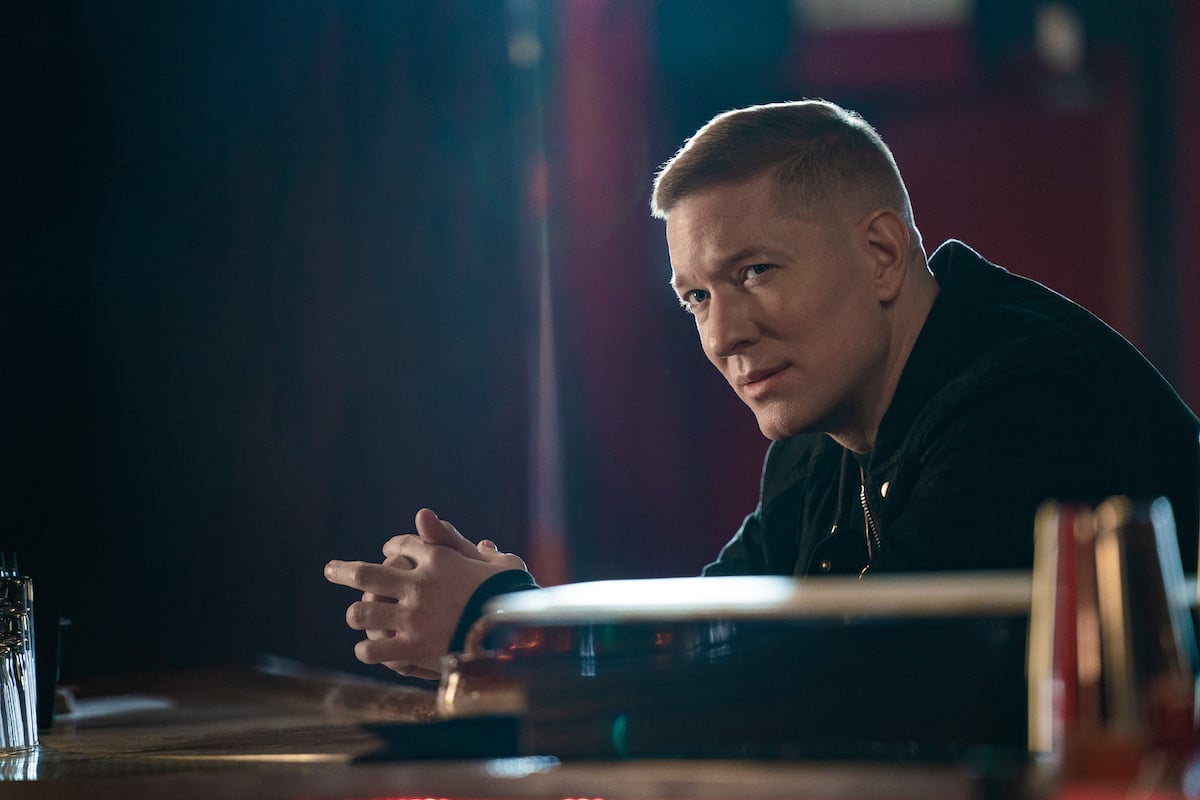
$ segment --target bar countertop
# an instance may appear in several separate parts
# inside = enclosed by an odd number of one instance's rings
[[[977,798],[986,792],[975,774],[963,766],[769,761],[563,761],[548,757],[461,761],[397,761],[358,763],[358,759],[380,749],[381,741],[364,725],[429,722],[435,718],[433,690],[305,669],[285,662],[270,661],[255,668],[237,666],[101,680],[79,687],[75,713],[60,716],[35,751],[0,755],[0,797],[95,798],[165,797],[173,800],[255,798],[568,798],[815,798],[837,800],[874,797],[903,798]]]

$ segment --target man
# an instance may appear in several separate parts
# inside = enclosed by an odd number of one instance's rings
[[[752,107],[720,115],[701,128],[658,174],[652,212],[665,221],[676,293],[695,319],[702,347],[773,441],[763,471],[760,503],[705,573],[797,575],[1028,568],[1032,561],[1032,520],[1037,504],[1048,498],[1093,502],[1109,495],[1168,496],[1176,511],[1184,564],[1196,564],[1199,422],[1166,382],[1130,344],[1086,311],[1045,288],[993,266],[960,242],[948,242],[927,259],[904,184],[889,150],[865,120],[829,102],[805,101]],[[426,509],[416,515],[417,534],[391,539],[382,565],[333,561],[326,568],[327,579],[365,592],[347,611],[348,623],[368,636],[355,650],[361,660],[432,678],[439,655],[457,646],[487,597],[535,585],[518,557],[501,553],[486,539],[476,547]]]

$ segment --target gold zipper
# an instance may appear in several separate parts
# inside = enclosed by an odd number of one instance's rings
[[[864,513],[866,544],[868,557],[867,563],[859,574],[860,578],[867,574],[871,567],[874,553],[881,548],[881,539],[878,528],[868,503],[866,489],[865,473],[860,469],[861,478],[859,499]]]

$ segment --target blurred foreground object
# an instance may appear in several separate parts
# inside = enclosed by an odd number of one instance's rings
[[[1029,647],[1030,749],[1048,763],[1063,796],[1075,796],[1080,786],[1119,785],[1164,791],[1171,797],[1182,791],[1196,744],[1195,708],[1197,656],[1195,634],[1171,510],[1166,499],[1141,504],[1118,496],[1093,507],[1046,503],[1039,511],[1035,526],[1036,545]]]
[[[1030,587],[1028,573],[852,578],[723,577],[594,582],[498,597],[468,638],[466,654],[446,658],[438,708],[447,717],[505,714],[522,716],[519,752],[592,757],[823,757],[946,758],[981,748],[1023,754],[1025,743],[1025,634]]]

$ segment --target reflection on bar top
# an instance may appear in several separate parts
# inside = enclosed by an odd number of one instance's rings
[[[127,694],[123,695],[77,699],[73,700],[70,711],[57,713],[56,719],[62,721],[78,721],[137,712],[152,711],[174,708],[176,704],[167,698],[144,695]]]
[[[1031,579],[1028,571],[875,576],[865,580],[849,577],[816,577],[800,579],[777,576],[752,576],[677,578],[585,582],[499,596],[488,603],[484,610],[494,623],[599,620],[663,620],[712,618],[761,618],[774,619],[861,616],[900,617],[927,616],[1008,615],[1023,614],[1029,611]]]

